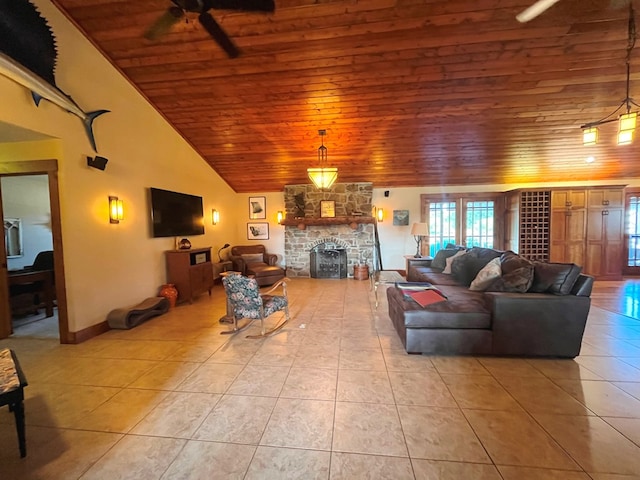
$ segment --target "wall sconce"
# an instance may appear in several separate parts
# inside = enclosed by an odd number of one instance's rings
[[[377,221],[379,222],[383,222],[384,218],[384,210],[381,208],[377,208],[376,213]]]
[[[212,216],[211,214],[212,221],[212,225],[216,225],[219,223],[220,219],[220,213],[216,209],[212,209]]]
[[[277,223],[280,224],[282,223],[283,219],[284,216],[282,211],[278,211],[277,214]]]
[[[117,196],[109,196],[109,217],[110,223],[114,224],[118,224],[123,218],[123,201],[119,200]]]

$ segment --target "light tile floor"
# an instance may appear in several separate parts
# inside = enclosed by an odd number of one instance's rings
[[[28,456],[20,460],[12,415],[7,408],[0,409],[0,479],[487,479],[627,480],[640,478],[640,320],[592,306],[581,356],[573,360],[472,357],[407,356],[387,316],[385,286],[380,286],[380,306],[376,309],[368,281],[292,279],[289,287],[293,320],[278,336],[260,340],[218,335],[228,327],[217,322],[224,312],[223,290],[217,285],[211,298],[205,296],[129,331],[112,331],[79,345],[59,345],[52,335],[56,326],[30,324],[28,329],[0,343],[16,351],[30,383],[26,390]]]

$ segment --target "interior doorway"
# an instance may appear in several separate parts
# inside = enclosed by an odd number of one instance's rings
[[[53,261],[54,269],[53,282],[57,307],[58,331],[60,343],[71,343],[72,339],[69,332],[66,296],[60,215],[58,180],[56,160],[35,160],[33,161],[0,162],[0,177],[44,175],[48,186],[48,192],[50,215],[50,223],[51,239],[53,247]],[[0,338],[6,338],[12,334],[12,320],[9,293],[9,268],[4,236],[0,236],[0,332]],[[4,210],[2,206],[2,198],[0,194],[0,216],[4,222]]]

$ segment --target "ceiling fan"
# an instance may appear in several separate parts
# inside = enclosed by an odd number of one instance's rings
[[[275,10],[274,0],[170,0],[174,4],[157,20],[151,25],[144,35],[148,40],[155,40],[169,32],[172,26],[183,18],[187,12],[199,14],[198,20],[202,26],[227,54],[231,58],[236,58],[240,52],[231,39],[215,20],[209,12],[211,10],[233,10],[237,11],[269,13]]]
[[[539,0],[517,15],[516,18],[520,23],[526,23],[540,15],[557,3],[560,0]],[[633,0],[610,0],[610,8],[617,9],[624,7],[632,3]]]

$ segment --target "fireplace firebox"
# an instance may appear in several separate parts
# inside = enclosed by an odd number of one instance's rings
[[[310,252],[310,274],[311,278],[334,278],[338,279],[347,277],[347,253],[346,249],[332,243],[323,243],[314,247]]]

